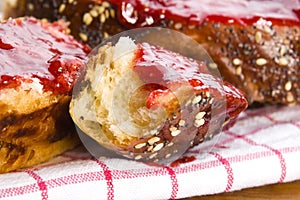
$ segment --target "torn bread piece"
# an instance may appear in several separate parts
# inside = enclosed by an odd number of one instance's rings
[[[103,146],[128,158],[142,161],[164,163],[180,156],[189,148],[200,143],[207,137],[217,134],[221,131],[224,122],[233,122],[238,114],[246,108],[248,104],[242,93],[231,85],[210,74],[204,62],[194,60],[158,46],[154,46],[147,43],[136,43],[128,37],[120,37],[119,41],[114,45],[110,43],[99,48],[98,53],[91,57],[87,65],[87,69],[81,81],[75,86],[72,100],[70,106],[70,112],[73,119],[80,129]]]

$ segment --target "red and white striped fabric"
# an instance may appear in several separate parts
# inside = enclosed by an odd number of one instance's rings
[[[0,199],[35,199],[52,200],[62,199],[66,200],[87,199],[131,199],[174,199],[199,195],[212,194],[237,190],[250,187],[274,183],[286,182],[300,179],[300,106],[294,107],[271,107],[253,110],[248,110],[242,114],[234,127],[209,141],[189,150],[184,156],[194,156],[197,160],[174,167],[167,166],[163,167],[156,167],[132,161],[108,158],[94,159],[82,148],[65,153],[45,164],[33,168],[0,175]],[[211,143],[216,145],[212,148],[208,148]]]

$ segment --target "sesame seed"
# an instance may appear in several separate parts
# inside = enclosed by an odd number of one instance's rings
[[[83,41],[85,42],[88,41],[88,36],[87,35],[83,33],[79,33],[79,36],[82,40]]]
[[[171,135],[174,137],[180,134],[181,132],[181,130],[178,130],[178,129],[174,131],[171,131]]]
[[[71,32],[71,29],[70,28],[66,28],[65,32],[68,34],[72,33]]]
[[[83,21],[87,26],[91,24],[93,20],[93,18],[90,13],[85,13],[83,16]]]
[[[96,16],[97,18],[99,14],[96,10],[92,10],[89,12],[91,16],[95,18]]]
[[[108,38],[109,36],[110,35],[106,32],[104,32],[103,35],[104,39]]]
[[[101,6],[100,6],[96,8],[99,14],[101,14],[105,11],[105,7]]]
[[[198,120],[202,119],[206,114],[206,112],[202,111],[204,112],[200,112],[196,114],[195,118]]]
[[[209,63],[208,66],[212,69],[217,69],[218,67],[216,63]]]
[[[206,91],[205,95],[206,93],[206,97],[210,97],[210,92],[208,91]]]
[[[142,158],[142,156],[140,155],[138,155],[133,159],[138,160]]]
[[[174,145],[174,144],[175,143],[171,142],[166,145],[169,147],[170,147]]]
[[[103,1],[102,4],[103,7],[106,8],[110,7],[110,5],[107,1]]]
[[[109,10],[105,10],[105,15],[106,19],[108,19],[110,15]]]
[[[234,58],[233,60],[233,64],[237,66],[242,64],[242,60],[238,58]]]
[[[260,66],[262,66],[266,64],[267,64],[267,60],[263,58],[259,58],[256,60],[256,64]]]
[[[195,104],[199,103],[202,99],[201,95],[197,95],[193,100],[192,103]]]
[[[262,33],[259,31],[258,30],[255,34],[255,41],[258,43],[260,43],[262,39]]]
[[[174,28],[178,30],[182,28],[182,24],[180,23],[175,23],[174,26]]]
[[[290,91],[289,93],[288,91],[287,96],[286,98],[287,102],[291,102],[294,101],[294,97],[292,93]]]
[[[152,151],[153,147],[152,145],[148,147],[147,150],[148,151]]]
[[[284,56],[285,52],[286,54],[287,48],[285,46],[281,46],[279,51],[280,55],[280,56]]]
[[[100,22],[103,23],[106,21],[106,18],[104,13],[103,12],[100,16]]]
[[[136,149],[139,149],[146,146],[146,143],[141,143],[134,146]]]
[[[166,154],[165,158],[169,158],[171,156],[170,152],[169,154]]]
[[[168,129],[172,132],[178,130],[176,127],[172,126]]]
[[[115,18],[115,11],[116,10],[112,9],[111,8],[110,13],[111,18]]]
[[[153,137],[151,138],[147,141],[149,145],[152,145],[157,142],[161,140],[160,139],[159,137]]]
[[[152,159],[157,156],[158,153],[156,152],[152,154],[149,156],[149,159]]]
[[[28,3],[27,7],[29,11],[33,11],[34,9],[34,4],[30,3]]]
[[[242,73],[242,67],[240,66],[238,67],[237,67],[235,72],[236,72],[237,75],[241,75]]]
[[[292,82],[291,81],[287,81],[285,84],[284,88],[286,91],[290,91],[292,88]]]
[[[68,0],[68,3],[71,4],[75,1],[73,0]]]
[[[66,5],[65,4],[61,4],[58,10],[59,13],[65,12],[64,11],[66,7]]]
[[[203,125],[204,125],[205,121],[203,118],[201,119],[196,119],[194,123],[194,126],[198,128],[199,127]]]
[[[284,57],[280,57],[278,61],[279,63],[279,65],[284,66],[288,65],[289,63],[288,59],[287,59]]]
[[[163,148],[164,144],[162,143],[157,144],[155,147],[154,147],[152,151],[155,151],[153,152],[161,150]]]
[[[179,126],[183,127],[185,124],[185,120],[180,120],[178,124]]]
[[[156,159],[152,162],[158,162],[159,160],[160,159]]]

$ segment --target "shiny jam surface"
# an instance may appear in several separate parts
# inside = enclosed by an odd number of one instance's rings
[[[202,0],[134,0],[111,0],[118,8],[120,21],[126,26],[132,27],[140,27],[154,25],[160,25],[165,19],[170,21],[179,22],[185,25],[199,25],[205,20],[227,23],[233,23],[252,24],[260,18],[264,18],[273,22],[273,24],[300,24],[300,0],[228,0],[224,1]]]
[[[50,23],[43,23],[33,18],[22,18],[9,20],[8,21],[0,25],[0,89],[7,88],[13,88],[19,86],[23,82],[31,83],[35,80],[42,84],[44,91],[51,91],[56,94],[64,94],[70,92],[81,67],[83,66],[83,62],[90,50],[89,47],[83,45],[76,41],[71,37],[62,32],[63,27],[58,23],[48,24]]]
[[[136,52],[136,60],[133,69],[139,76],[144,83],[149,85],[153,85],[154,87],[148,89],[152,91],[147,100],[147,107],[158,104],[156,101],[162,96],[166,96],[174,89],[184,84],[192,88],[194,92],[211,90],[215,92],[215,94],[224,94],[222,85],[218,79],[209,73],[205,64],[199,61],[185,57],[177,53],[170,51],[158,46],[154,46],[147,43],[138,44],[138,49]]]

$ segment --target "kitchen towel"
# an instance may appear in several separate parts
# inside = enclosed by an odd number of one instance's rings
[[[300,179],[300,106],[272,106],[268,107],[247,110],[241,114],[236,124],[227,131],[222,132],[217,136],[189,150],[183,156],[186,162],[160,167],[123,159],[104,157],[97,159],[93,158],[83,146],[74,150],[64,153],[48,162],[32,168],[17,171],[0,175],[0,199],[14,199],[47,200],[106,199],[110,200],[117,199],[123,200],[144,199],[174,199],[233,191],[251,187],[269,184],[287,182]]]

